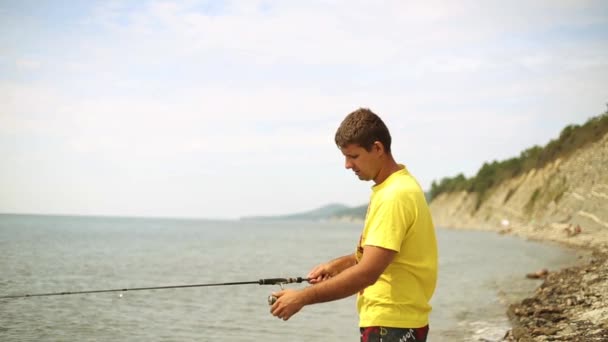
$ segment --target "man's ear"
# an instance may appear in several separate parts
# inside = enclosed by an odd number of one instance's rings
[[[372,146],[372,149],[377,152],[379,152],[382,154],[386,153],[385,152],[385,149],[383,143],[379,141],[375,141]]]

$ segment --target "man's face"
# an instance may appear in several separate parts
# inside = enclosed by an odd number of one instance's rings
[[[373,145],[370,152],[369,151],[357,144],[350,144],[340,149],[345,157],[345,167],[348,169],[352,169],[356,176],[361,180],[367,181],[375,179],[379,171],[380,159],[380,154],[377,146]]]

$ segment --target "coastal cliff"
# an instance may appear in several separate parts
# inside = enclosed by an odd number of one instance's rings
[[[430,206],[435,224],[440,227],[492,230],[533,239],[558,241],[572,245],[604,249],[608,248],[608,134],[605,134],[601,139],[586,146],[564,159],[556,159],[540,169],[533,169],[523,174],[503,182],[487,191],[485,199],[476,209],[479,194],[465,191],[441,193],[431,201]]]
[[[535,240],[554,241],[593,251],[593,255],[579,265],[560,270],[543,271],[537,275],[545,280],[531,297],[510,305],[507,313],[514,327],[504,337],[504,341],[608,341],[608,132],[598,139],[561,158],[553,159],[540,168],[534,168],[490,187],[482,193],[465,191],[443,192],[434,197],[430,204],[435,224],[443,228],[492,230],[502,234],[510,234]]]

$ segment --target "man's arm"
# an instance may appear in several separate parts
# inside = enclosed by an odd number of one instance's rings
[[[286,290],[272,294],[277,297],[277,301],[272,305],[271,311],[273,315],[286,320],[299,311],[305,305],[331,301],[347,297],[356,293],[375,283],[379,277],[394,258],[396,251],[374,246],[365,246],[362,258],[359,263],[346,269],[332,278],[301,290]]]

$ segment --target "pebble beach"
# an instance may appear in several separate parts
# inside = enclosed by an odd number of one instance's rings
[[[568,224],[563,227],[549,227],[535,226],[517,227],[501,232],[505,234],[515,234],[528,239],[555,241],[587,251],[589,256],[581,259],[578,265],[558,270],[542,270],[546,272],[537,272],[540,277],[544,278],[543,282],[530,297],[509,306],[507,313],[513,327],[504,337],[504,341],[608,341],[608,239],[605,233],[600,231],[586,232],[584,228],[573,227]]]

